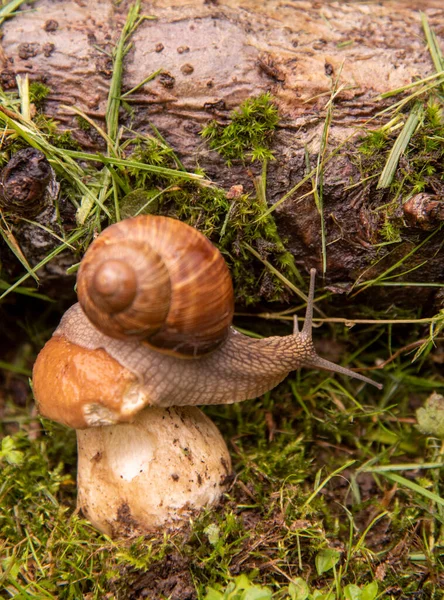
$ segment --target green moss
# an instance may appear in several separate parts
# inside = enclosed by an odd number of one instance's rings
[[[430,537],[432,520],[439,526],[440,514],[420,497],[399,488],[394,498],[391,483],[385,485],[381,475],[358,480],[360,467],[408,462],[395,438],[404,439],[415,445],[415,461],[439,461],[439,445],[426,457],[426,444],[418,444],[418,433],[410,423],[395,418],[411,414],[409,385],[392,370],[386,378],[398,382],[389,392],[392,409],[377,408],[384,400],[365,392],[360,394],[361,405],[325,374],[303,371],[260,399],[240,404],[205,408],[228,440],[232,439],[232,459],[237,478],[220,506],[196,517],[188,529],[170,536],[162,534],[112,541],[95,531],[75,510],[75,433],[63,427],[29,420],[29,411],[6,403],[2,431],[5,435],[0,452],[0,549],[0,584],[9,596],[72,599],[130,598],[149,589],[152,598],[190,596],[195,586],[197,598],[205,599],[209,586],[223,595],[235,574],[249,573],[247,589],[268,588],[279,598],[295,598],[289,579],[296,583],[299,572],[311,593],[334,588],[343,595],[365,589],[374,579],[373,569],[380,563],[388,568],[384,579],[379,582],[379,594],[390,587],[419,592],[424,561],[416,565],[407,559],[409,553],[428,555],[427,546],[420,541]],[[438,594],[442,551],[436,530],[433,554],[426,560],[431,573],[430,594]],[[441,481],[425,470],[422,477],[414,476],[417,483],[438,492]],[[366,339],[354,334],[357,348]],[[404,550],[399,554],[392,551],[399,543]],[[21,431],[7,432],[21,422]],[[335,471],[339,473],[327,483],[323,482]],[[378,561],[368,568],[368,556]],[[355,500],[353,490],[366,496]],[[354,383],[343,384],[352,392]],[[393,499],[387,509],[387,494]],[[372,521],[384,512],[384,519]]]
[[[280,279],[268,271],[248,250],[248,246],[253,247],[263,259],[268,259],[287,279],[294,280],[294,259],[286,249],[277,231],[276,225],[271,215],[259,221],[267,208],[254,196],[243,194],[232,200],[227,199],[225,191],[214,188],[203,188],[190,190],[189,186],[185,192],[176,191],[169,195],[168,205],[177,217],[200,229],[220,249],[227,261],[234,283],[236,299],[241,304],[247,305],[256,303],[261,299],[271,301],[282,300],[285,289]]]
[[[85,599],[141,597],[148,593],[153,599],[183,597],[204,598],[208,585],[214,588],[213,600],[233,593],[250,597],[298,598],[298,588],[311,600],[324,598],[334,589],[338,598],[374,597],[374,571],[379,564],[380,595],[407,593],[439,598],[443,553],[441,504],[383,478],[386,471],[370,471],[380,466],[406,470],[410,480],[442,497],[442,447],[434,440],[421,437],[411,423],[412,409],[440,383],[432,362],[414,366],[402,358],[402,348],[425,333],[410,325],[398,335],[395,327],[375,333],[371,328],[335,329],[338,345],[350,348],[363,365],[395,355],[379,378],[386,383],[380,394],[352,382],[311,371],[301,371],[264,397],[238,405],[205,408],[229,442],[236,478],[220,506],[196,517],[185,531],[171,536],[160,534],[120,541],[99,534],[75,512],[75,433],[29,417],[29,412],[8,399],[11,372],[6,373],[0,430],[4,438],[0,453],[0,597]],[[149,173],[136,165],[112,166],[96,157],[86,169],[84,155],[77,170],[59,148],[72,147],[71,135],[58,132],[55,123],[39,114],[35,121],[41,132],[31,132],[55,166],[63,164],[58,173],[65,195],[79,206],[86,195],[75,183],[86,182],[88,192],[99,196],[105,209],[94,202],[78,243],[86,246],[95,233],[117,217],[111,207],[115,201],[121,217],[138,213],[150,201],[159,213],[176,216],[200,229],[223,251],[233,274],[237,298],[245,304],[283,298],[283,285],[250,253],[251,248],[291,280],[296,269],[271,216],[265,217],[266,193],[258,184],[255,194],[240,193],[232,199],[218,187],[184,180],[180,160],[159,134],[142,137],[131,131],[116,152],[135,161],[175,169],[174,173]],[[378,197],[385,205],[385,240],[397,239],[396,199],[415,189],[431,189],[442,176],[442,117],[439,98],[425,112],[424,121],[412,139],[388,197]],[[258,99],[252,99],[234,115],[227,134],[228,161],[266,157],[275,121],[272,114],[259,115]],[[384,163],[397,132],[382,129],[363,140],[359,160],[367,175],[375,175]],[[39,342],[49,335],[39,320],[35,325]],[[26,143],[28,130],[21,137],[10,136],[11,143]],[[248,121],[259,124],[253,137],[247,131]],[[423,155],[420,164],[412,149],[416,143]],[[268,327],[255,320],[262,333],[269,333]],[[250,576],[233,580],[241,572]]]
[[[77,125],[79,129],[83,131],[88,132],[92,130],[92,126],[91,125],[86,119],[79,115],[76,115],[75,120],[76,118]]]
[[[51,92],[50,88],[44,84],[40,82],[31,82],[29,86],[29,97],[31,102],[39,109],[41,109],[43,105],[45,100]]]
[[[387,147],[388,137],[387,131],[383,129],[380,130],[372,131],[363,138],[362,137],[361,141],[359,145],[359,150],[362,154],[374,157],[373,156],[377,153]]]
[[[383,240],[390,243],[395,242],[401,241],[400,228],[395,221],[395,219],[391,220],[389,216],[389,212],[386,210],[384,223],[380,229],[380,234]]]
[[[133,161],[151,165],[172,168],[177,168],[177,159],[173,150],[167,145],[155,138],[142,138],[137,136],[131,141],[131,145],[127,148],[131,148],[130,157]],[[152,187],[156,185],[169,185],[175,182],[169,178],[154,176],[150,173],[134,167],[127,170],[137,184],[137,188],[145,188]]]
[[[47,139],[55,148],[69,150],[80,150],[81,148],[78,142],[74,139],[70,130],[63,130],[59,129],[59,123],[43,114],[38,114],[34,121],[37,127],[38,127],[42,134],[46,135]]]
[[[231,122],[227,125],[222,125],[216,121],[212,121],[205,126],[201,133],[202,137],[208,140],[211,149],[215,150],[222,155],[230,166],[234,159],[261,161],[273,158],[273,154],[269,148],[272,136],[279,119],[277,108],[273,102],[271,95],[267,93],[254,98],[249,98],[242,103],[239,108],[231,113],[230,118]]]
[[[50,138],[51,141],[54,146],[60,149],[73,150],[80,150],[81,148],[80,144],[75,140],[70,130],[66,130],[64,131],[58,132],[52,135]]]

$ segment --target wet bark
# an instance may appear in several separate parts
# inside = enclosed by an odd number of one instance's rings
[[[385,105],[374,100],[379,93],[403,86],[434,72],[421,27],[420,9],[425,12],[439,40],[444,37],[444,10],[441,0],[429,1],[345,2],[229,0],[159,0],[143,3],[143,12],[157,18],[143,23],[133,36],[133,48],[126,57],[124,87],[127,91],[159,68],[164,73],[127,98],[134,112],[131,117],[122,113],[122,122],[141,132],[150,132],[150,123],[156,126],[190,170],[200,164],[211,179],[226,190],[241,183],[247,191],[253,189],[250,169],[239,163],[228,168],[216,152],[210,151],[198,133],[211,118],[226,122],[230,112],[246,98],[270,91],[279,107],[281,119],[272,147],[276,158],[269,166],[267,189],[269,205],[275,203],[306,174],[305,155],[307,148],[314,166],[319,151],[332,83],[337,76],[342,90],[335,100],[328,147],[332,149],[351,137],[347,152],[340,153],[327,164],[324,176],[324,211],[327,247],[327,269],[325,281],[336,292],[342,292],[367,269],[366,279],[383,272],[429,235],[416,220],[407,219],[401,233],[403,242],[384,250],[377,246],[382,219],[374,209],[387,200],[374,184],[349,190],[350,183],[359,181],[359,171],[351,157],[357,146],[357,130],[372,118],[372,125],[382,124],[384,117],[376,116]],[[43,81],[51,90],[44,111],[72,130],[84,147],[94,149],[98,141],[81,130],[66,106],[75,105],[100,123],[104,121],[112,62],[107,53],[113,48],[126,17],[129,1],[115,7],[111,0],[68,1],[41,0],[34,3],[31,11],[21,13],[4,24],[1,82],[4,88],[14,88],[16,74],[29,74],[31,80]],[[280,233],[302,269],[321,266],[321,231],[319,214],[312,196],[300,199],[311,187],[306,185],[279,207],[274,214]],[[406,270],[427,261],[409,276],[412,281],[443,281],[444,265],[439,232],[402,267]],[[380,288],[388,301],[407,305],[440,302],[431,288]]]

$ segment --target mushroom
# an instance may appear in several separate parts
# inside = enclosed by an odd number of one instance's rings
[[[70,342],[63,333],[56,332],[38,356],[33,372],[34,391],[41,415],[76,429],[78,446],[78,506],[96,528],[113,537],[152,530],[166,524],[172,526],[187,519],[197,510],[215,503],[227,487],[231,470],[230,457],[225,443],[216,426],[195,406],[165,408],[145,406],[147,399],[137,377],[102,349],[91,350]],[[117,424],[100,426],[108,421]]]

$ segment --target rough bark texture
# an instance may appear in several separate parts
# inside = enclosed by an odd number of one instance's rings
[[[314,158],[319,148],[333,78],[339,74],[344,89],[337,97],[328,142],[333,149],[384,107],[373,100],[379,93],[398,88],[433,73],[433,66],[423,36],[419,10],[425,11],[438,39],[444,35],[444,10],[441,0],[368,3],[236,0],[158,0],[143,3],[143,13],[156,16],[156,20],[143,22],[133,37],[134,46],[126,58],[124,88],[130,89],[155,70],[162,69],[164,74],[127,98],[133,108],[132,129],[150,132],[150,122],[157,127],[190,169],[200,164],[211,178],[227,190],[233,184],[243,184],[246,190],[252,189],[251,177],[241,163],[228,168],[215,152],[209,151],[198,132],[212,117],[224,121],[243,100],[269,90],[276,99],[282,119],[273,146],[276,160],[270,165],[267,190],[269,203],[273,204],[305,175],[305,148]],[[63,105],[75,105],[100,122],[104,120],[112,62],[101,50],[111,50],[125,20],[129,2],[122,2],[117,9],[110,0],[69,1],[41,0],[32,5],[33,10],[18,15],[4,24],[2,84],[6,88],[15,86],[15,75],[28,73],[31,79],[44,81],[52,90],[44,109],[68,127],[78,129],[72,115]],[[358,171],[344,152],[329,162],[325,173],[324,206],[327,234],[327,283],[349,283],[380,257],[381,250],[373,248],[381,224],[371,209],[384,200],[370,188],[358,194],[346,189],[352,179],[358,179]],[[274,215],[281,234],[301,267],[320,267],[321,252],[320,221],[312,196],[299,201],[297,194],[281,205]],[[411,277],[418,281],[442,281],[444,270],[439,235],[404,265],[407,269],[425,260],[429,261]],[[428,235],[414,227],[402,231],[403,243],[368,273],[368,277],[382,272]],[[401,289],[385,288],[388,300],[407,304],[433,302],[431,288]],[[97,141],[79,130],[76,135],[84,146],[93,148]]]

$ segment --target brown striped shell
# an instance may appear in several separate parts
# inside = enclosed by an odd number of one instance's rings
[[[108,336],[120,339],[143,339],[152,346],[186,356],[196,356],[212,351],[224,341],[232,321],[234,300],[231,278],[225,262],[219,251],[197,230],[177,220],[166,217],[142,215],[110,226],[92,243],[81,262],[77,280],[78,298],[83,310],[94,325]]]

